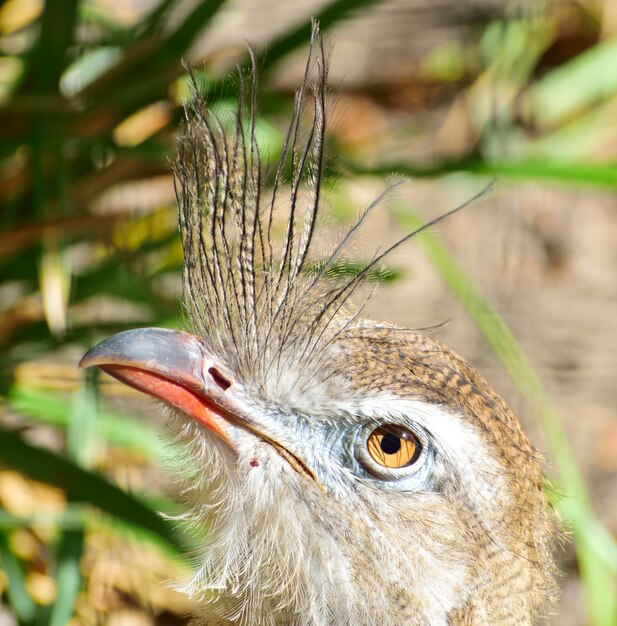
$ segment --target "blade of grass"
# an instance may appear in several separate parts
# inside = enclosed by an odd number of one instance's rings
[[[8,585],[7,594],[9,603],[16,616],[22,624],[31,622],[34,618],[36,613],[36,606],[30,597],[26,589],[24,576],[21,565],[11,551],[8,542],[6,532],[0,532],[0,561],[8,579]]]
[[[152,543],[151,539],[125,523],[119,518],[108,516],[101,516],[97,511],[87,504],[69,504],[60,512],[55,513],[45,512],[37,512],[32,515],[24,516],[13,515],[0,508],[0,531],[4,533],[11,530],[39,526],[52,527],[65,531],[85,531],[108,534],[112,533],[116,536],[128,535],[129,538],[137,538]],[[160,511],[163,515],[176,516],[182,512],[182,507],[177,503],[167,499],[161,495],[145,500],[150,507]],[[183,539],[192,547],[198,547],[198,534],[183,520],[178,520],[174,522],[177,528],[183,531]],[[179,558],[180,554],[177,550],[170,550],[169,545],[158,541],[158,545],[171,557],[182,562]]]
[[[99,416],[101,439],[109,444],[128,448],[140,453],[151,459],[160,459],[164,454],[163,445],[152,428],[130,416],[102,409]],[[70,403],[66,402],[60,395],[21,387],[14,387],[7,393],[7,403],[12,410],[27,416],[34,420],[67,429],[71,417],[72,409]]]
[[[449,173],[464,172],[480,175],[498,176],[503,179],[518,180],[546,180],[570,186],[586,186],[612,188],[617,188],[617,162],[609,162],[604,164],[566,163],[544,160],[488,161],[476,155],[459,160],[442,162],[428,167],[415,165],[410,163],[393,163],[372,167],[364,167],[347,163],[348,170],[359,175],[375,175],[379,176],[398,175],[414,178],[438,177]]]
[[[35,89],[37,93],[57,93],[58,89],[60,76],[66,62],[66,50],[72,42],[77,14],[78,0],[65,0],[58,2],[48,0],[45,4],[41,24],[41,32],[33,52],[29,66],[29,72],[34,79]]]
[[[139,26],[140,31],[146,34],[156,33],[163,28],[166,19],[168,15],[168,11],[173,7],[175,0],[162,0],[158,6],[156,6]]]
[[[164,39],[158,47],[155,59],[150,59],[143,75],[144,83],[135,84],[134,65],[127,64],[127,72],[114,69],[114,84],[118,85],[118,78],[120,74],[131,82],[126,86],[137,94],[144,94],[144,84],[148,84],[152,77],[160,76],[169,73],[160,69],[174,63],[180,75],[179,60],[202,30],[206,27],[226,0],[206,0],[199,3],[177,28]],[[294,30],[287,32],[269,45],[259,64],[264,70],[278,62],[282,57],[310,40],[312,19],[308,19]],[[334,0],[326,5],[315,18],[324,30],[348,17],[353,13],[378,2],[378,0]],[[225,89],[224,80],[210,91],[215,99],[229,96],[228,89]],[[160,26],[159,22],[164,15],[153,11],[154,20],[145,32],[150,36],[152,29],[157,30]],[[106,92],[107,81],[104,76],[96,87],[96,93]]]
[[[64,531],[57,553],[58,563],[56,575],[56,579],[58,594],[51,612],[49,626],[64,626],[68,624],[73,614],[75,604],[81,585],[80,562],[83,550],[84,540],[84,532],[79,530]]]
[[[529,103],[535,122],[543,128],[555,126],[578,113],[617,93],[617,36],[600,43],[550,72],[540,79],[528,91]]]
[[[558,470],[561,487],[566,495],[555,503],[572,529],[586,595],[591,622],[596,626],[614,626],[617,622],[617,600],[615,593],[617,582],[617,542],[602,525],[593,511],[583,478],[558,416],[532,366],[518,342],[505,322],[479,292],[471,280],[435,235],[426,231],[418,242],[453,294],[460,300],[517,387],[529,403],[550,447],[551,456]],[[406,209],[396,211],[397,220],[406,229],[413,230],[425,223],[420,217]]]
[[[134,29],[128,28],[122,23],[121,17],[107,12],[104,3],[99,4],[88,2],[80,2],[78,9],[78,17],[81,23],[85,23],[94,26],[97,32],[97,36],[95,40],[80,41],[81,46],[85,49],[89,47],[116,45],[126,45],[130,42],[134,41],[135,37]]]
[[[97,393],[93,374],[84,375],[83,384],[74,395],[67,428],[67,450],[69,457],[82,467],[91,467],[96,453],[98,414]],[[81,585],[80,562],[84,544],[84,530],[63,530],[59,545],[56,551],[57,565],[55,576],[58,593],[49,617],[49,626],[63,626],[68,623],[73,614],[74,607]]]
[[[208,24],[214,16],[219,10],[226,0],[202,0],[186,17],[182,23],[178,25],[175,31],[169,35],[159,51],[160,56],[178,64],[182,55],[186,52],[197,36]]]
[[[12,514],[3,509],[0,509],[0,530],[4,531],[22,528],[29,528],[42,525],[53,526],[65,530],[80,530],[92,523],[92,515],[88,516],[89,509],[84,505],[78,504],[68,504],[65,509],[58,513],[42,512],[37,512],[32,515],[24,516],[20,516]]]
[[[69,460],[42,448],[36,447],[27,443],[15,433],[0,427],[0,457],[3,462],[35,480],[58,487],[66,492],[69,501],[89,503],[162,541],[172,550],[182,553],[182,543],[166,522],[138,498],[123,491],[110,483],[101,476],[90,471],[85,470]]]
[[[99,419],[97,389],[93,379],[98,375],[96,371],[84,373],[83,383],[74,395],[72,406],[69,412],[67,428],[67,450],[69,457],[81,466],[87,468],[92,467],[95,457],[97,448]]]
[[[181,59],[195,39],[217,13],[225,0],[200,0],[173,31],[161,36],[160,20],[165,17],[166,11],[159,15],[155,9],[154,20],[132,44],[125,49],[121,60],[89,85],[82,93],[82,97],[90,98],[97,103],[93,111],[88,113],[86,117],[98,116],[100,104],[113,103],[114,116],[107,109],[105,122],[109,132],[122,119],[155,100],[165,97],[169,84],[182,73]]]

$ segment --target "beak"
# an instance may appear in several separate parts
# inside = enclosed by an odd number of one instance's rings
[[[223,367],[219,360],[212,356],[198,338],[184,332],[155,328],[145,328],[122,332],[112,336],[98,344],[85,354],[80,363],[80,367],[96,366],[127,385],[158,399],[180,410],[207,428],[221,439],[231,450],[236,451],[234,431],[247,430],[274,447],[281,456],[299,473],[316,480],[315,474],[293,453],[267,434],[266,429],[252,418],[250,410],[242,401],[242,387],[234,376]]]
[[[221,373],[221,368],[208,353],[198,338],[184,332],[155,328],[145,328],[122,332],[102,341],[85,354],[80,363],[81,368],[96,366],[127,385],[161,400],[185,413],[208,428],[233,449],[228,426],[233,417],[229,410],[230,399],[228,391],[232,385],[231,378]]]

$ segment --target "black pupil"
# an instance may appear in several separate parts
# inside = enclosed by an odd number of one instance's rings
[[[397,453],[401,448],[401,442],[400,437],[396,435],[391,433],[386,433],[383,437],[380,444],[381,450],[386,454],[391,455]]]

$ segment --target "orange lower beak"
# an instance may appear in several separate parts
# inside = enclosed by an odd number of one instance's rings
[[[215,396],[225,393],[231,384],[216,370],[216,377],[207,372],[207,381],[203,371],[211,372],[213,368],[205,366],[211,362],[202,344],[196,337],[184,332],[155,328],[145,328],[118,333],[96,345],[80,360],[80,367],[96,366],[127,385],[163,401],[185,413],[206,427],[233,448],[225,426],[229,417],[228,412],[216,403]]]

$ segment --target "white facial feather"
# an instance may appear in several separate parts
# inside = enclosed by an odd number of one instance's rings
[[[268,444],[246,431],[236,441],[236,457],[212,433],[180,416],[174,428],[180,425],[180,445],[189,450],[192,469],[200,474],[199,483],[188,481],[189,487],[184,494],[193,511],[188,515],[194,524],[207,529],[204,549],[197,561],[196,575],[181,589],[204,603],[207,624],[212,611],[238,624],[367,624],[367,615],[375,613],[370,603],[381,602],[386,609],[392,601],[387,597],[387,584],[379,581],[390,576],[390,565],[375,563],[368,576],[375,579],[375,587],[385,584],[382,600],[359,596],[353,556],[359,547],[347,544],[345,536],[359,536],[371,543],[370,553],[387,554],[393,540],[393,529],[400,527],[418,526],[422,536],[426,520],[413,520],[416,509],[431,511],[431,523],[444,527],[452,522],[447,505],[438,494],[413,492],[404,478],[386,497],[374,484],[360,489],[351,471],[339,473],[335,463],[328,469],[337,476],[317,476],[331,489],[326,501],[323,491],[301,476]],[[340,414],[352,412],[360,421],[399,423],[430,433],[439,454],[449,457],[452,466],[466,468],[463,480],[479,485],[478,508],[487,492],[500,482],[488,477],[480,467],[479,456],[498,466],[473,428],[445,409],[419,400],[402,399],[389,394],[371,398],[352,397],[340,407]],[[411,584],[417,596],[425,598],[425,612],[408,624],[447,624],[447,615],[466,601],[465,580],[469,573],[462,526],[459,539],[448,537],[443,546],[437,538],[429,547],[410,543],[409,550],[413,557],[395,564],[399,578]],[[322,457],[321,471],[327,471],[322,441],[317,436],[296,452],[310,464],[312,459]],[[445,571],[435,567],[436,553],[446,549],[455,557],[457,565]],[[392,505],[392,497],[408,491],[409,512]],[[314,415],[310,423],[317,428],[331,424],[334,415]],[[431,576],[415,577],[415,571],[432,572]],[[337,412],[337,403],[330,400],[330,411]],[[263,615],[272,615],[272,622],[263,621]],[[323,516],[324,503],[331,509]]]
[[[365,398],[358,402],[358,409],[366,416],[383,423],[391,422],[394,418],[416,430],[418,426],[430,435],[441,457],[450,461],[450,465],[456,469],[458,477],[470,490],[466,490],[474,499],[479,508],[497,503],[504,507],[507,503],[507,486],[504,478],[505,470],[479,432],[466,417],[443,406],[429,403],[423,400],[403,398],[392,394],[377,394]]]

